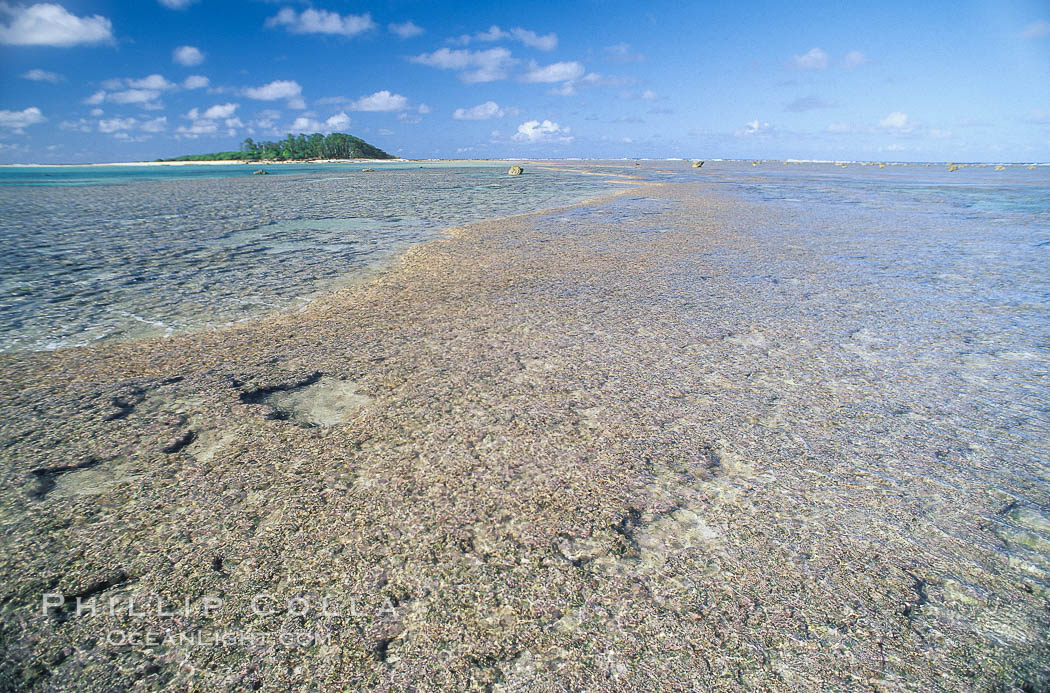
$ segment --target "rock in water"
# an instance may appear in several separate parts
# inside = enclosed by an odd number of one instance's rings
[[[521,175],[523,172],[523,168],[519,166],[515,165],[509,169],[508,174],[513,176],[517,175]]]
[[[692,163],[692,167],[695,168],[700,168],[706,163],[702,160],[697,160]]]
[[[253,175],[268,175],[268,172],[264,170],[260,169],[253,172]]]

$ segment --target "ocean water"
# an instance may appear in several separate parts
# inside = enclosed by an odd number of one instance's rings
[[[397,163],[373,165],[375,172],[362,172],[366,165],[343,164],[262,166],[273,175],[251,176],[257,166],[99,167],[9,167],[0,170],[0,351],[43,350],[91,344],[100,340],[131,338],[218,327],[273,311],[292,309],[349,278],[388,262],[410,245],[435,237],[450,226],[488,218],[508,216],[576,202],[616,188],[604,178],[530,167],[525,176],[507,177],[505,163],[464,165]]]
[[[839,166],[831,163],[708,161],[702,169],[692,169],[689,161],[557,161],[557,171],[531,166],[524,177],[506,177],[506,162],[374,164],[375,172],[361,172],[365,164],[284,165],[262,166],[272,175],[250,176],[258,166],[98,167],[0,167],[0,296],[0,351],[39,350],[216,327],[297,306],[368,269],[380,266],[414,243],[432,238],[451,225],[568,204],[616,188],[608,179],[563,169],[631,175],[654,182],[702,181],[763,205],[820,216],[834,235],[876,227],[886,230],[884,239],[901,276],[922,276],[930,286],[957,276],[976,305],[1001,300],[1025,309],[1008,320],[1043,335],[1044,348],[1050,341],[1046,309],[1050,293],[1050,168],[971,166],[949,173],[944,165]],[[958,243],[923,246],[921,239],[947,230],[957,234]],[[614,208],[642,214],[648,202],[641,197]],[[846,260],[867,271],[861,255]]]

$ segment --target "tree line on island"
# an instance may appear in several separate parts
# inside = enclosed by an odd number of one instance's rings
[[[158,161],[183,161],[264,160],[295,161],[317,159],[394,159],[395,157],[357,137],[343,133],[333,133],[326,135],[319,133],[308,135],[302,134],[296,135],[289,134],[280,141],[255,141],[251,138],[246,138],[242,143],[239,151],[219,152],[205,154],[187,155]]]

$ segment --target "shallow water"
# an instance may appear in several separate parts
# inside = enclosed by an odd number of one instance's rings
[[[252,176],[245,166],[9,168],[0,171],[0,204],[6,212],[0,223],[0,350],[37,350],[89,344],[105,338],[130,338],[220,326],[298,304],[359,272],[391,260],[411,244],[432,238],[449,226],[576,202],[612,188],[603,178],[532,168],[522,177],[507,177],[504,164],[466,166],[383,164],[373,172],[362,172],[363,165],[269,166],[272,176]]]

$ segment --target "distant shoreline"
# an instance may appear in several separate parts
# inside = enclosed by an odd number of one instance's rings
[[[0,168],[55,167],[102,167],[125,166],[149,167],[172,166],[224,166],[257,165],[317,164],[322,163],[347,163],[351,164],[362,163],[376,164],[391,163],[405,163],[411,161],[407,159],[318,159],[313,160],[278,161],[274,160],[233,160],[211,161],[147,161],[127,162],[47,164],[0,164]]]
[[[573,157],[559,159],[555,158],[502,157],[496,158],[451,159],[435,158],[410,159],[406,158],[384,159],[366,159],[260,160],[178,161],[147,161],[55,164],[43,163],[0,164],[0,169],[11,168],[128,167],[197,166],[234,166],[253,165],[260,166],[283,165],[342,164],[365,164],[374,165],[416,163],[451,163],[455,162],[472,163],[499,163],[514,162],[531,163],[557,161],[570,162],[588,162],[601,161],[618,162],[641,161],[688,161],[692,159],[677,157],[602,158],[584,159]],[[754,162],[758,164],[772,164],[789,165],[810,164],[853,165],[866,166],[881,163],[887,166],[944,166],[950,162],[928,161],[821,160],[784,159],[708,158],[708,162]],[[980,162],[959,162],[963,167],[983,167],[1001,165],[1009,167],[1023,166],[1050,167],[1050,162],[1029,161],[1021,162],[996,161]]]

